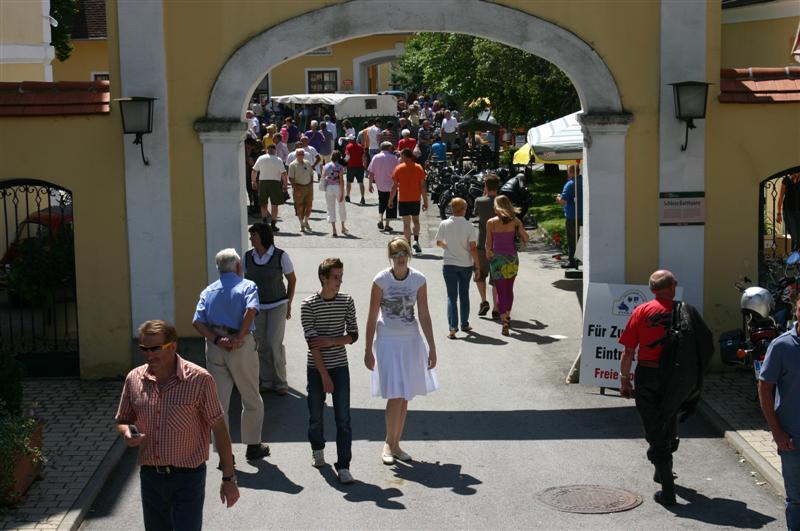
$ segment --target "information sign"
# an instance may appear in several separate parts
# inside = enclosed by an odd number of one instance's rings
[[[659,222],[661,226],[688,225],[703,225],[705,220],[705,196],[704,192],[667,192],[659,194]]]

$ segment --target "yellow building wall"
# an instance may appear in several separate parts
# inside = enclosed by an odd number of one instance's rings
[[[354,88],[344,86],[344,80],[354,80],[353,59],[359,56],[378,51],[391,49],[395,48],[396,43],[406,41],[410,35],[404,34],[395,35],[378,35],[345,41],[331,46],[332,54],[328,56],[310,56],[304,55],[284,63],[273,69],[271,73],[273,95],[281,95],[301,93],[306,93],[306,69],[339,69],[339,91],[350,91]]]
[[[709,19],[707,77],[711,83],[705,125],[706,224],[705,229],[705,316],[714,333],[740,326],[739,295],[732,284],[744,275],[756,281],[758,277],[759,186],[761,181],[779,172],[800,164],[800,103],[758,104],[722,104],[718,102],[720,65],[734,67],[757,66],[784,66],[779,61],[781,48],[788,51],[788,44],[759,32],[759,40],[742,43],[734,42],[729,26],[765,29],[762,23],[720,25],[720,7],[709,5]],[[781,27],[780,20],[766,21]],[[752,54],[745,48],[755,46]],[[715,356],[717,368],[721,364]],[[726,60],[735,62],[724,64]]]
[[[63,62],[56,59],[52,62],[54,81],[93,81],[92,72],[109,72],[109,65],[108,42],[105,38],[95,40],[79,40],[71,41],[74,50],[68,59]]]
[[[70,190],[73,195],[77,297],[81,374],[85,378],[94,378],[126,373],[130,365],[130,287],[128,263],[122,146],[120,140],[121,124],[117,114],[109,116],[94,116],[18,118],[0,118],[0,181],[17,178],[44,180]]]
[[[378,65],[378,91],[390,90],[391,74],[390,63],[386,62]]]
[[[0,82],[38,81],[45,81],[45,71],[44,66],[40,63],[36,64],[14,63],[0,63]]]
[[[31,44],[39,44],[43,43],[42,8],[41,0],[1,0],[0,5],[0,43]]]
[[[800,17],[788,17],[777,19],[727,24],[722,25],[721,33],[722,45],[721,67],[725,68],[760,67],[780,67],[792,65],[797,65],[789,54],[800,23]]]
[[[250,38],[278,23],[336,2],[319,0],[297,2],[278,0],[270,10],[253,10],[248,1],[232,0],[225,2],[165,2],[164,8],[169,86],[169,107],[175,264],[193,264],[176,271],[176,319],[180,335],[194,334],[190,321],[198,295],[206,283],[206,271],[197,265],[197,257],[206,255],[203,235],[199,231],[198,220],[204,219],[202,147],[192,127],[194,121],[204,115],[213,83],[225,62],[233,52]],[[627,277],[630,282],[644,282],[657,264],[658,128],[659,74],[659,2],[531,2],[523,0],[510,0],[503,3],[565,27],[592,45],[609,67],[620,88],[625,109],[635,115],[627,136],[626,177],[626,240],[636,243],[626,257]],[[279,75],[280,67],[275,67],[272,91],[296,91],[280,85],[280,78],[291,78],[289,74]],[[353,65],[342,64],[342,79],[348,79],[347,72]],[[303,57],[303,61],[323,63],[325,58]],[[112,66],[112,80],[120,73]],[[626,35],[625,39],[612,38],[616,35]],[[262,73],[254,72],[254,80]]]

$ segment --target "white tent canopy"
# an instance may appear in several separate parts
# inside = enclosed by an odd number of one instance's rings
[[[527,142],[540,160],[547,162],[556,162],[583,159],[583,136],[581,127],[577,120],[577,115],[582,111],[578,111],[531,129],[527,132]]]
[[[327,94],[296,94],[270,97],[273,102],[285,104],[304,105],[323,105],[334,106],[337,117],[393,116],[397,111],[397,98],[393,95],[325,93]]]

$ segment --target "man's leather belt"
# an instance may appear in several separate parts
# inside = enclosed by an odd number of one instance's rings
[[[651,368],[660,368],[660,362],[658,361],[645,360],[641,360],[639,361],[638,362],[638,366],[646,367]]]
[[[239,333],[239,329],[236,329],[232,328],[222,325],[214,325],[210,328],[217,330],[221,330],[225,332],[226,334],[231,335],[235,335]]]
[[[205,468],[205,463],[195,468],[179,467],[168,465],[141,465],[141,471],[154,471],[160,475],[164,475],[188,473],[193,473],[201,471]]]

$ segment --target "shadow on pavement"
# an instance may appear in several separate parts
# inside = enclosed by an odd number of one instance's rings
[[[363,482],[357,479],[353,484],[347,485],[340,483],[335,471],[332,467],[328,466],[320,469],[320,473],[329,485],[343,494],[343,499],[349,502],[357,503],[362,502],[372,502],[377,506],[386,509],[396,510],[407,508],[401,503],[393,499],[403,496],[403,492],[396,488],[391,488],[385,489],[373,484]]]
[[[538,410],[534,409],[494,411],[416,411],[412,401],[408,415],[408,421],[403,437],[404,441],[416,441],[574,440],[639,439],[643,437],[638,416],[632,403],[629,407],[608,407],[577,409]],[[307,405],[304,393],[290,388],[290,394],[283,397],[270,394],[263,394],[266,414],[263,431],[263,438],[266,443],[307,442]],[[385,436],[384,401],[377,400],[375,409],[351,408],[351,423],[354,440],[384,442]],[[694,417],[680,426],[681,438],[719,438],[719,434]],[[240,400],[238,394],[233,393],[230,410],[231,436],[234,443],[240,443]],[[327,439],[333,441],[336,433],[332,410],[324,412],[324,432]],[[330,409],[330,397],[326,402],[326,410]]]
[[[578,300],[580,307],[583,308],[583,281],[580,279],[559,279],[551,284],[554,288],[564,291],[569,291],[574,292]]]
[[[263,460],[251,463],[257,468],[257,472],[248,472],[237,469],[236,473],[238,480],[238,485],[243,488],[259,490],[268,490],[278,492],[283,492],[289,494],[298,494],[303,490],[302,486],[297,484],[290,480],[278,466]]]
[[[467,333],[463,336],[457,336],[454,340],[461,340],[470,343],[486,345],[495,345],[499,346],[508,344],[508,342],[502,339],[477,333],[474,330]],[[498,332],[499,334],[499,327]]]
[[[393,471],[395,476],[406,481],[413,481],[431,489],[446,488],[459,495],[473,495],[478,491],[471,486],[483,484],[480,480],[470,475],[462,473],[460,464],[442,464],[438,461],[434,463],[422,461],[400,462],[396,461]]]
[[[776,519],[748,508],[745,502],[724,498],[708,498],[693,489],[676,485],[676,495],[689,503],[666,508],[678,517],[690,519],[718,526],[745,529],[759,529]]]

